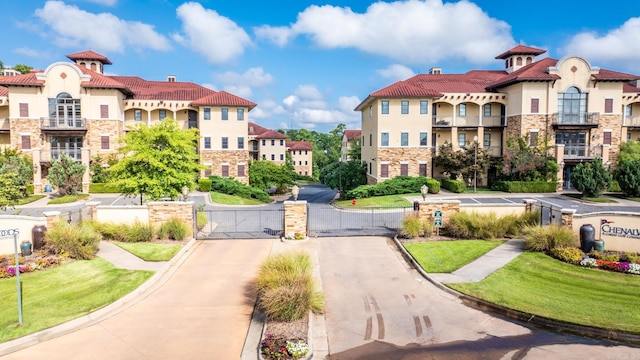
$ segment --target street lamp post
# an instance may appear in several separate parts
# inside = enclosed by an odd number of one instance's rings
[[[426,200],[426,196],[428,191],[428,188],[426,184],[423,184],[421,187],[421,194],[424,202]]]
[[[185,185],[182,189],[183,201],[187,202],[187,198],[189,193],[189,187]]]
[[[474,147],[475,145],[474,152],[474,193],[476,192],[477,188],[477,163],[478,143],[478,137],[476,136],[474,136]]]

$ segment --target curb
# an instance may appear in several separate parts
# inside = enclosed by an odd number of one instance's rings
[[[49,340],[71,333],[97,323],[123,311],[137,303],[168,281],[169,279],[188,257],[194,248],[198,244],[195,239],[191,239],[161,270],[157,271],[154,275],[133,291],[116,301],[102,308],[91,313],[58,325],[9,341],[0,344],[0,357],[40,343]]]
[[[482,311],[486,311],[526,324],[530,324],[543,329],[600,340],[605,340],[637,346],[640,345],[640,335],[618,331],[599,328],[559,321],[503,307],[456,291],[435,280],[419,266],[417,262],[402,245],[395,235],[392,240],[403,256],[413,267],[423,277],[438,288],[456,297],[461,300],[463,304]]]

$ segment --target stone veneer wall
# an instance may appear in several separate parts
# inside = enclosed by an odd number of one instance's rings
[[[509,139],[510,138],[517,138],[521,136],[522,134],[522,117],[519,115],[515,116],[511,116],[507,118],[506,135],[505,140]]]
[[[418,217],[422,220],[426,220],[433,223],[435,210],[438,210],[442,211],[442,225],[445,226],[448,222],[451,216],[460,212],[460,201],[456,200],[428,200],[426,201],[420,201],[419,204]]]
[[[229,166],[229,177],[232,177],[243,183],[248,184],[249,180],[249,150],[201,150],[200,157],[200,164],[211,163],[210,169],[212,175],[222,176],[222,164],[226,162]],[[238,163],[245,163],[245,177],[238,177]]]
[[[91,151],[91,157],[94,157],[99,154],[106,154],[116,152],[119,147],[119,143],[118,140],[124,136],[124,132],[122,122],[117,120],[90,120],[87,122],[88,130],[86,137]],[[101,138],[103,134],[109,134],[109,150],[102,149]]]
[[[284,236],[287,237],[287,235],[292,233],[295,234],[297,233],[302,234],[306,237],[307,231],[307,201],[284,201]]]
[[[148,202],[149,216],[149,223],[154,225],[157,229],[163,223],[173,218],[177,218],[186,224],[189,228],[189,232],[188,236],[193,236],[194,222],[194,202]]]
[[[30,133],[31,143],[31,148],[41,148],[40,139],[41,132],[40,129],[40,119],[17,119],[13,118],[15,119],[10,119],[10,142],[12,147],[19,149],[21,149],[22,142],[21,139],[21,133]]]
[[[420,148],[382,148],[378,149],[378,159],[377,163],[379,167],[382,162],[388,162],[389,167],[388,178],[392,178],[401,175],[401,162],[408,162],[408,176],[419,176],[419,165],[421,162],[427,164],[427,175],[431,174],[432,154],[431,148],[424,147]],[[380,174],[379,168],[377,173]],[[386,179],[378,179],[382,181]]]
[[[615,168],[617,164],[619,151],[619,147],[622,142],[626,142],[626,138],[622,139],[622,115],[606,114],[600,114],[598,128],[592,130],[592,135],[596,134],[596,144],[592,143],[591,145],[599,145],[603,144],[604,135],[603,134],[605,129],[611,130],[611,145],[609,148],[609,161],[613,164],[611,168]]]

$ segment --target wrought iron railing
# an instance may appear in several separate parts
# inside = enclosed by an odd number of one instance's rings
[[[564,146],[564,159],[576,159],[602,157],[602,146],[589,146],[576,145],[572,146]]]
[[[71,129],[86,130],[86,118],[68,118],[64,119],[50,118],[41,118],[41,129],[58,129],[62,130]]]
[[[597,125],[599,121],[599,117],[600,113],[596,112],[589,112],[591,113],[575,114],[568,114],[556,113],[552,114],[552,125]]]

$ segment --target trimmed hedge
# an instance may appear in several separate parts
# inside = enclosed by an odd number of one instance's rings
[[[362,185],[345,192],[345,199],[358,199],[378,196],[413,193],[420,193],[422,185],[427,185],[429,189],[429,193],[437,193],[441,190],[437,180],[427,178],[423,176],[414,177],[408,176],[399,176],[374,185]]]
[[[493,189],[495,190],[512,193],[548,193],[556,191],[556,182],[539,182],[507,181],[499,181],[494,184]]]
[[[234,179],[215,176],[208,177],[211,182],[210,191],[218,192],[225,194],[238,196],[243,198],[252,199],[256,199],[264,203],[268,203],[272,201],[267,193],[261,189],[260,189],[246,185]]]
[[[26,187],[26,192],[27,196],[33,195],[34,193],[34,184],[27,184]]]
[[[89,192],[94,194],[101,193],[120,193],[120,191],[114,186],[108,183],[90,183],[89,188]]]
[[[443,179],[442,182],[442,186],[443,188],[455,193],[464,193],[466,190],[466,185],[463,181],[457,180],[447,179]]]
[[[212,180],[208,178],[202,178],[198,180],[198,182],[199,190],[203,192],[210,192],[211,190],[211,188]]]

